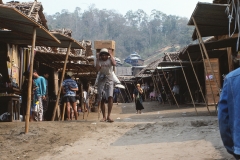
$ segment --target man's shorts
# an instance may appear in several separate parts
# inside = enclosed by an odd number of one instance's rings
[[[76,97],[74,96],[64,96],[63,102],[64,102],[67,103],[65,102],[75,103],[76,101]]]

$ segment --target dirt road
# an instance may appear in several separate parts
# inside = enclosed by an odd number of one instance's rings
[[[86,120],[82,120],[81,114],[78,121],[56,122],[30,122],[30,132],[24,135],[24,122],[12,123],[0,123],[0,159],[37,159],[41,160],[52,159],[68,159],[77,160],[81,159],[100,160],[118,160],[122,159],[131,160],[161,159],[166,160],[183,160],[191,159],[198,160],[229,160],[233,159],[225,150],[221,141],[218,128],[217,117],[208,113],[206,107],[197,106],[198,117],[193,106],[181,106],[178,109],[177,106],[161,105],[155,102],[144,102],[145,109],[142,114],[136,114],[134,104],[130,103],[114,105],[112,117],[115,121],[114,123],[103,122],[99,122],[97,113],[91,113]],[[212,106],[211,111],[214,115],[214,109]]]

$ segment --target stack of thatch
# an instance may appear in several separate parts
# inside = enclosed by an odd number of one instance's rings
[[[46,22],[47,24],[47,22],[43,13],[43,7],[41,3],[42,2],[33,1],[35,2],[24,2],[20,3],[19,1],[9,1],[11,2],[7,2],[5,5],[17,8],[19,10],[23,13],[25,14],[36,21],[37,22],[41,24],[46,28],[48,29]]]

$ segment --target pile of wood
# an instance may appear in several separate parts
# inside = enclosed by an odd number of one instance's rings
[[[80,55],[84,56],[89,57],[93,55],[92,48],[92,42],[87,40],[84,40],[80,43],[87,49],[85,50],[81,50],[81,51]]]
[[[175,61],[179,61],[179,57],[177,56],[179,56],[179,52],[167,52],[163,54],[166,56],[163,57],[163,61],[167,61],[171,62]]]
[[[46,28],[48,29],[46,22],[47,24],[47,22],[43,13],[43,7],[41,3],[42,2],[33,1],[35,2],[24,2],[20,3],[19,1],[9,1],[11,2],[7,2],[5,5],[13,7],[19,10],[23,13],[31,18],[40,24],[41,24]]]
[[[64,29],[60,29],[50,30],[50,32],[55,32],[60,33],[66,35],[70,37],[72,37],[72,30],[63,28]]]
[[[54,53],[54,52],[51,47],[37,46],[36,45],[36,49],[35,47],[36,51],[47,53]]]

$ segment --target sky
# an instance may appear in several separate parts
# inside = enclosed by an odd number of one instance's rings
[[[205,2],[212,3],[213,0],[37,0],[38,2],[42,2],[43,8],[44,6],[44,10],[43,12],[48,14],[49,15],[55,14],[57,12],[61,12],[62,9],[66,9],[70,12],[74,11],[76,7],[80,7],[82,11],[87,10],[90,5],[95,4],[95,8],[101,9],[114,10],[119,13],[123,15],[125,15],[127,11],[132,10],[132,11],[136,11],[140,8],[150,16],[151,10],[155,9],[164,13],[168,15],[175,15],[177,16],[190,18],[192,13],[194,10],[198,2]],[[26,2],[33,1],[35,0],[18,0],[21,2]],[[9,0],[8,1],[4,0],[2,1],[4,2],[8,2]]]

